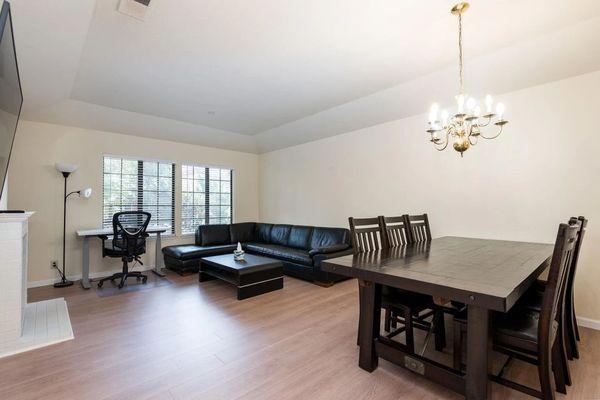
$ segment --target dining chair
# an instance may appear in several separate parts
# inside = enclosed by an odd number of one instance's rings
[[[577,225],[560,224],[549,269],[548,279],[543,294],[542,306],[539,311],[516,305],[507,313],[497,313],[492,316],[493,349],[509,356],[497,375],[489,375],[493,381],[537,398],[554,400],[554,392],[551,382],[551,373],[553,373],[557,391],[566,394],[566,355],[560,343],[561,332],[559,326],[564,310],[567,281],[571,269],[578,232]],[[540,390],[503,378],[514,358],[537,366]],[[467,310],[454,318],[454,365],[455,369],[462,369],[461,357],[463,340],[466,336]]]
[[[446,345],[444,313],[443,309],[434,304],[433,297],[398,289],[394,289],[395,293],[404,293],[403,297],[395,299],[393,296],[388,296],[389,303],[387,309],[391,309],[390,318],[385,319],[385,331],[390,332],[394,331],[391,335],[402,333],[402,328],[396,331],[398,322],[404,325],[404,329],[406,329],[405,316],[409,312],[406,308],[406,297],[409,296],[418,300],[418,304],[412,306],[414,310],[427,307],[412,315],[413,320],[413,327],[428,331],[427,340],[430,334],[434,333],[436,350],[442,351]],[[384,242],[383,246],[386,248],[397,248],[410,244],[417,245],[420,243],[413,243],[412,237],[409,226],[409,216],[405,214],[400,216],[394,216],[390,217],[380,216]],[[425,319],[432,317],[430,323]],[[403,309],[400,313],[398,309]],[[383,298],[382,301],[387,299]]]
[[[391,324],[397,321],[396,316],[400,317],[404,326],[392,333],[398,334],[404,331],[408,350],[413,353],[414,349],[413,316],[429,308],[432,302],[432,297],[405,291],[383,285],[381,293],[381,306],[385,311],[384,325],[386,332],[390,332]],[[349,224],[353,246],[354,254],[373,252],[386,249],[388,241],[383,225],[384,218],[383,216],[368,218],[349,218]],[[359,292],[363,290],[359,283]],[[357,336],[357,343],[361,342]],[[358,332],[360,336],[360,328]]]
[[[579,258],[579,255],[588,221],[584,216],[570,217],[569,224],[578,226],[578,237],[573,254],[573,258],[565,289],[565,309],[564,328],[565,350],[569,359],[579,358],[579,352],[577,343],[580,339],[574,304],[574,281]],[[534,286],[523,296],[522,305],[537,311],[541,309],[543,294],[547,282],[539,279]]]
[[[427,213],[419,215],[408,215],[407,218],[408,229],[411,236],[411,240],[413,243],[422,242],[427,242],[432,240],[431,232]]]

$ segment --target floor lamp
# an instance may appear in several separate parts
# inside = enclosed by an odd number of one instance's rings
[[[66,207],[68,198],[74,194],[84,198],[89,198],[92,192],[91,188],[71,192],[67,194],[67,180],[70,174],[77,170],[77,166],[72,164],[56,163],[55,168],[64,176],[63,215],[63,237],[62,260],[62,271],[57,268],[61,277],[61,281],[54,284],[55,288],[65,287],[73,285],[73,282],[66,279],[66,274],[65,269],[66,265],[65,261],[66,243]]]

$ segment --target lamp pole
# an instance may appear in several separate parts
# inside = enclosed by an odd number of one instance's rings
[[[55,288],[65,287],[73,285],[73,282],[66,279],[66,266],[65,262],[66,256],[66,205],[68,196],[73,193],[67,194],[67,180],[71,172],[64,172],[63,170],[62,174],[64,178],[63,218],[63,237],[62,266],[61,281],[54,284]]]

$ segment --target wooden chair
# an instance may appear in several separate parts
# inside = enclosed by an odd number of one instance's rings
[[[537,311],[524,307],[515,306],[509,313],[497,313],[492,320],[494,349],[509,356],[506,362],[497,375],[490,375],[491,380],[540,399],[555,399],[550,374],[553,373],[557,391],[566,393],[565,366],[567,362],[564,350],[560,344],[561,335],[560,322],[563,317],[567,282],[572,263],[578,230],[576,225],[560,224],[550,266],[548,280],[544,291],[541,310]],[[503,377],[513,359],[517,359],[537,366],[541,390],[534,389],[507,379]],[[461,369],[462,342],[466,334],[466,312],[454,318],[455,328],[454,365],[456,369]]]
[[[385,320],[384,325],[388,333],[392,322],[395,318],[392,313],[396,316],[400,316],[404,325],[401,331],[405,331],[406,345],[410,352],[414,352],[413,316],[430,307],[431,301],[430,297],[412,293],[385,286],[383,286],[381,306],[385,311]],[[361,218],[357,218],[349,217],[349,224],[354,252],[356,254],[374,252],[380,250],[384,250],[387,246],[387,240],[383,223],[383,217]],[[362,288],[359,284],[359,292]],[[401,333],[398,329],[396,334]]]
[[[564,345],[567,356],[571,361],[579,356],[577,341],[579,341],[579,335],[576,317],[574,307],[574,282],[580,251],[588,220],[584,217],[572,217],[569,221],[569,225],[576,226],[578,230],[577,235],[577,241],[573,253],[573,258],[567,278],[565,289],[566,290],[565,297],[564,324],[561,328],[564,336]],[[537,311],[541,310],[543,299],[543,295],[547,282],[538,280],[534,286],[524,295],[518,305]],[[570,384],[570,374],[567,372],[567,383]]]
[[[435,349],[441,351],[446,347],[444,314],[443,310],[434,304],[432,297],[413,292],[397,289],[387,288],[388,295],[382,297],[382,304],[385,303],[386,308],[385,331],[390,333],[389,337],[399,334],[404,330],[415,328],[426,330],[429,335],[432,331],[435,336]],[[383,246],[389,249],[402,247],[413,243],[409,227],[409,216],[405,215],[389,217],[380,216],[383,233]],[[412,321],[407,322],[406,315],[411,315]],[[412,305],[411,310],[407,310],[407,305],[410,301]],[[413,341],[412,333],[410,339],[407,332],[407,341]],[[404,324],[403,328],[397,329],[398,323]],[[431,323],[425,320],[432,316]]]
[[[384,247],[389,248],[406,245],[412,242],[412,237],[409,228],[407,217],[407,215],[401,215],[403,216],[387,217],[379,217],[382,219],[381,223],[384,233]]]
[[[427,213],[419,215],[407,215],[407,221],[408,227],[411,237],[411,242],[415,243],[422,242],[427,242],[432,240],[429,222]]]

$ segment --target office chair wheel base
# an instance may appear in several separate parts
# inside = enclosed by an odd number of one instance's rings
[[[98,288],[102,288],[103,286],[103,282],[99,282],[97,285]]]

